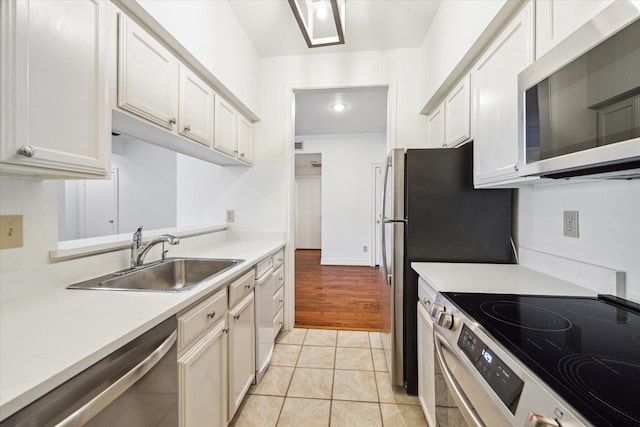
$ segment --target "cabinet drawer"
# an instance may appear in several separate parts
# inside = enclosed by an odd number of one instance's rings
[[[247,295],[252,292],[255,286],[255,273],[253,268],[250,271],[234,282],[229,286],[229,307],[232,308],[239,302]]]
[[[273,323],[274,329],[274,340],[282,328],[283,326],[283,309],[281,308],[276,314],[274,317]]]
[[[277,313],[283,306],[284,287],[281,287],[274,293],[273,298],[273,313]]]
[[[178,317],[179,350],[185,348],[208,328],[212,326],[219,320],[225,318],[227,310],[227,293],[226,288],[207,298],[195,307],[184,314]]]
[[[284,258],[284,249],[282,249],[272,256],[273,267],[274,269],[283,264]]]
[[[275,286],[274,284],[276,290],[284,285],[284,269],[281,265],[281,267],[277,269],[274,273],[275,281]]]

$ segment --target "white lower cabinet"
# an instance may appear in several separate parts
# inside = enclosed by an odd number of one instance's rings
[[[213,295],[205,298],[196,305],[178,316],[178,369],[179,391],[179,423],[180,427],[198,426],[225,427],[228,420],[228,375],[227,308],[228,302],[227,289],[226,287]]]
[[[227,426],[227,372],[228,368],[227,357],[228,349],[226,319],[222,319],[200,340],[188,351],[178,359],[180,398],[180,426],[199,426],[222,427]]]
[[[228,312],[229,332],[229,420],[233,417],[255,377],[255,327],[254,294],[253,289],[246,297]]]
[[[436,426],[435,380],[435,369],[433,331],[433,325],[429,314],[422,304],[418,302],[418,323],[417,327],[418,341],[418,397],[422,408],[429,426]]]

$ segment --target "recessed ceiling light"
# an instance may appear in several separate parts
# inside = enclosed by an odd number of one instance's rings
[[[339,103],[335,104],[330,107],[335,111],[340,112],[346,109],[347,108],[345,104]]]

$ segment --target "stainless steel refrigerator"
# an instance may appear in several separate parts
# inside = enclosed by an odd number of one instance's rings
[[[473,188],[473,153],[472,142],[459,148],[451,149],[394,149],[387,155],[382,198],[382,243],[384,279],[391,295],[391,330],[383,335],[383,344],[393,385],[406,386],[408,394],[417,394],[417,325],[418,275],[410,267],[411,262],[512,263],[511,229],[512,225],[512,195],[509,189],[477,190]]]

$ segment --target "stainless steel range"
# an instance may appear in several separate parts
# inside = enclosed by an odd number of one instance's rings
[[[463,416],[470,425],[505,426],[640,426],[640,306],[612,296],[578,297],[464,293],[445,292],[439,294],[431,310],[437,359],[448,386]]]

